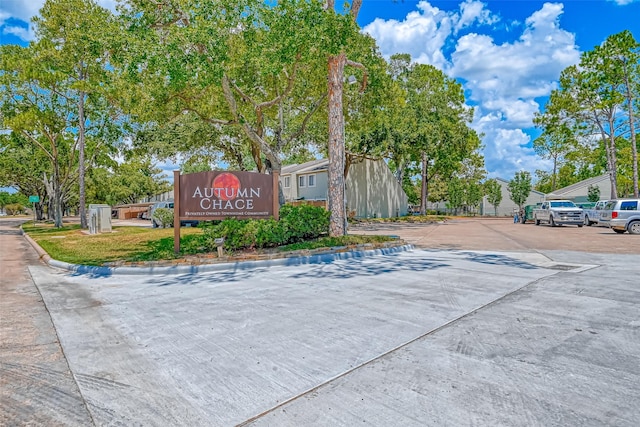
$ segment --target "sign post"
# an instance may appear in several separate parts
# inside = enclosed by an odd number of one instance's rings
[[[174,253],[179,255],[180,249],[180,175],[180,170],[174,170]]]
[[[32,204],[32,207],[34,219],[34,226],[36,222],[36,214],[35,203],[38,203],[40,200],[38,195],[31,195],[33,196],[29,196],[29,202],[33,203]]]

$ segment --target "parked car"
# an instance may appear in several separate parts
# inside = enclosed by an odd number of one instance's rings
[[[149,210],[149,216],[152,222],[152,227],[155,228],[159,227],[161,224],[157,223],[154,217],[154,213],[156,209],[160,208],[164,208],[174,210],[174,202],[171,198],[169,200],[158,202],[151,206]],[[181,227],[188,226],[195,227],[199,225],[199,220],[181,220],[180,223]],[[170,224],[173,226],[173,223]]]
[[[602,211],[605,207],[608,201],[609,200],[601,200],[596,202],[593,207],[589,208],[582,206],[584,213],[584,224],[588,226],[595,224],[599,224],[600,215]]]
[[[533,209],[533,218],[536,225],[540,225],[541,222],[545,222],[554,227],[560,225],[576,225],[581,228],[584,224],[583,210],[578,207],[570,200],[553,200],[543,202],[541,206]]]
[[[640,199],[619,199],[609,201],[605,206],[600,215],[599,223],[608,226],[617,233],[621,234],[627,231],[631,234],[640,234]]]

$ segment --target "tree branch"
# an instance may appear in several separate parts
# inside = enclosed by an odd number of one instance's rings
[[[280,168],[280,161],[273,153],[273,151],[267,142],[256,133],[250,126],[247,120],[238,113],[237,104],[231,88],[230,81],[228,77],[225,74],[222,79],[223,94],[228,104],[234,118],[242,127],[254,147],[260,149],[271,162],[278,171]]]
[[[53,155],[35,138],[26,131],[22,130],[21,132],[24,136],[30,140],[38,147],[43,151],[52,162],[55,162],[55,159]]]
[[[285,144],[285,142],[278,146],[278,150],[287,143],[289,143],[304,133],[306,126],[308,122],[312,116],[318,109],[322,103],[323,100],[327,97],[327,93],[324,93],[318,100],[304,118],[302,123],[298,129],[287,139]]]
[[[293,71],[290,76],[284,69],[283,71],[287,79],[287,86],[284,91],[271,100],[260,103],[258,103],[255,101],[247,94],[238,87],[235,82],[231,82],[234,89],[239,93],[243,100],[252,104],[256,110],[261,109],[267,108],[277,104],[283,97],[288,95],[292,91],[294,84],[300,57],[300,52],[296,56],[295,62],[293,66]]]
[[[359,13],[359,11],[362,5],[362,0],[352,0],[351,8],[350,12],[351,14],[353,19],[356,20]]]
[[[284,91],[271,101],[264,102],[258,105],[259,108],[267,108],[274,105],[280,101],[284,97],[288,95],[292,90],[294,85],[300,58],[301,56],[299,52],[296,56],[295,62],[293,66],[293,70],[291,75],[289,76],[285,69],[284,72],[287,77],[288,82],[286,87]]]

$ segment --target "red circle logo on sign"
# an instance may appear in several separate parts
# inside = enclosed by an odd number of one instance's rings
[[[238,195],[241,187],[239,179],[235,175],[231,173],[225,172],[215,177],[213,183],[214,195],[219,199],[227,201],[235,199]]]

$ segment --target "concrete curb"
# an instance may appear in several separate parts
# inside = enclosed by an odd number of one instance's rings
[[[40,259],[44,261],[44,262],[48,264],[51,260],[51,258],[46,251],[39,246],[29,235],[25,233],[21,225],[20,227],[20,231],[24,238],[28,241],[38,254]]]
[[[328,263],[332,261],[380,255],[386,255],[414,249],[412,245],[404,245],[402,246],[371,250],[320,254],[308,256],[302,256],[265,260],[243,261],[209,264],[143,267],[124,266],[120,267],[112,267],[77,265],[51,259],[47,262],[50,266],[67,270],[80,274],[88,274],[96,276],[131,275],[175,275],[222,271],[241,271],[278,266],[295,266],[299,265]]]
[[[79,274],[87,274],[95,276],[134,275],[169,275],[192,274],[220,271],[241,271],[259,268],[265,268],[277,266],[291,266],[327,263],[338,260],[369,257],[379,255],[386,255],[415,249],[413,245],[405,245],[368,250],[340,252],[329,250],[325,253],[321,253],[307,256],[297,256],[263,260],[226,262],[221,262],[209,264],[187,265],[183,264],[171,266],[123,266],[113,267],[78,265],[52,259],[33,239],[20,228],[21,233],[34,248],[42,260],[50,266]]]

